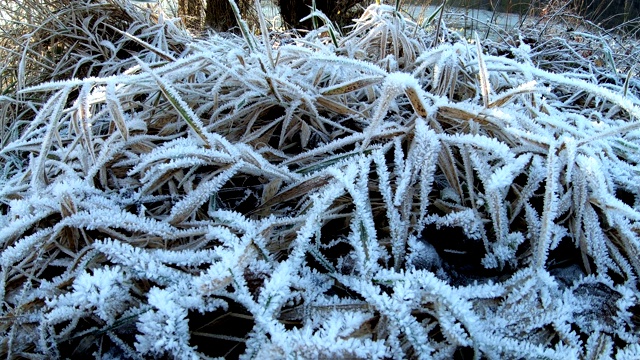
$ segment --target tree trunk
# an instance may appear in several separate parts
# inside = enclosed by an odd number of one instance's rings
[[[178,14],[188,28],[197,29],[201,29],[203,25],[204,15],[204,7],[203,0],[178,0]]]
[[[292,0],[279,0],[278,4],[283,21],[286,26],[297,29],[302,28],[307,28],[308,30],[309,26],[303,26],[299,20],[310,13],[309,8],[305,2],[306,1]]]
[[[212,28],[214,30],[220,32],[228,31],[237,25],[236,19],[231,6],[228,0],[207,0],[205,21],[205,25]]]
[[[309,15],[312,10],[312,0],[278,0],[281,15],[286,26],[298,29],[311,29],[312,25],[311,21],[300,22],[299,20]],[[347,11],[357,4],[364,2],[364,0],[316,0],[316,8],[321,11],[340,26],[348,25],[351,21],[353,14]]]

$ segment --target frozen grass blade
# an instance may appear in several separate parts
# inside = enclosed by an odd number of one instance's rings
[[[84,146],[85,150],[90,156],[92,160],[92,164],[95,164],[96,160],[92,122],[93,113],[91,109],[92,105],[89,100],[90,94],[95,84],[93,81],[87,81],[81,86],[78,97],[76,101],[76,111],[74,115],[75,120],[76,130],[80,135],[81,144]],[[88,169],[90,165],[85,162],[83,164],[84,169]]]
[[[314,16],[312,16],[312,21],[313,29],[315,30],[319,29],[318,28],[317,18]],[[317,10],[316,4],[316,0],[312,0],[312,13],[315,13]]]
[[[156,47],[142,40],[137,37],[126,32],[124,32],[112,26],[108,26],[113,30],[119,33],[132,40],[138,44],[146,48],[152,52],[156,54],[165,60],[171,62],[175,61],[176,59],[175,57]]]
[[[622,93],[623,97],[627,97],[628,92],[629,88],[629,84],[632,77],[635,71],[636,65],[634,65],[628,71],[624,81]]]
[[[125,120],[125,114],[121,104],[116,94],[116,86],[114,82],[109,82],[106,87],[106,102],[114,122],[118,130],[121,134],[124,140],[128,142],[129,136],[129,132]]]
[[[151,75],[158,85],[159,88],[162,93],[169,101],[171,105],[185,121],[187,124],[204,143],[207,148],[212,148],[209,139],[206,135],[206,131],[202,123],[195,113],[190,108],[180,97],[177,91],[166,82],[159,77],[149,66],[137,58],[138,63],[143,70]]]
[[[66,87],[55,94],[45,105],[45,109],[40,111],[41,115],[49,114],[49,120],[47,124],[47,132],[44,137],[32,176],[31,185],[37,188],[44,186],[47,182],[45,171],[46,162],[49,157],[50,149],[54,138],[60,135],[56,133],[59,131],[59,122],[66,102],[71,91],[71,87]]]
[[[270,62],[271,68],[275,68],[276,63],[273,56],[271,44],[269,40],[269,34],[266,22],[261,5],[260,0],[255,0],[254,5],[259,18],[260,29],[263,40],[265,51]]]
[[[236,4],[235,0],[228,0],[240,29],[248,47],[251,52],[255,51],[256,47],[254,37],[247,24],[242,18],[240,10]],[[264,45],[267,46],[268,43]]]
[[[535,87],[536,83],[534,80],[529,82],[521,85],[511,90],[506,91],[502,93],[498,94],[492,102],[488,104],[488,108],[500,107],[513,100],[515,96],[524,94],[528,94],[532,93],[537,90]]]
[[[211,195],[216,193],[223,185],[232,178],[243,164],[240,162],[225,170],[212,179],[199,184],[197,188],[185,196],[185,198],[175,204],[172,208],[167,221],[172,224],[176,225],[181,223],[187,219],[194,211],[206,201],[208,200]]]

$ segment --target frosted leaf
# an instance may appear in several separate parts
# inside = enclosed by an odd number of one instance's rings
[[[123,311],[127,309],[132,301],[132,297],[129,291],[129,277],[119,266],[111,267],[94,269],[92,273],[85,272],[76,277],[73,283],[71,292],[47,301],[47,306],[52,309],[44,318],[49,322],[54,324],[86,314],[91,313],[97,316],[108,324],[112,324]]]
[[[143,249],[137,248],[125,243],[108,239],[110,240],[98,241],[94,244],[95,249],[103,253],[113,262],[118,264],[122,267],[127,268],[132,277],[153,280],[164,285],[179,283],[188,280],[186,274],[178,270],[168,266],[155,259],[153,253]]]
[[[195,190],[186,195],[184,199],[174,205],[167,221],[174,224],[184,221],[197,207],[201,205],[209,198],[210,194],[217,192],[237,171],[242,166],[242,162],[239,163],[232,166],[213,179],[200,184],[198,186]]]
[[[154,287],[148,291],[148,301],[151,308],[139,316],[137,327],[140,334],[136,335],[135,349],[144,354],[149,354],[153,356],[169,356],[186,359],[198,359],[199,357],[195,351],[189,344],[190,334],[187,319],[187,310],[179,306],[176,301],[176,294],[172,292]]]
[[[169,224],[153,219],[146,217],[140,217],[125,211],[117,209],[98,209],[94,208],[89,211],[80,211],[70,216],[63,219],[57,226],[59,227],[68,226],[93,230],[101,227],[110,228],[119,228],[164,236],[167,240],[179,236],[179,232]]]
[[[460,145],[465,144],[474,146],[484,150],[490,151],[492,155],[507,160],[512,160],[514,157],[510,148],[504,143],[494,138],[478,135],[455,134],[457,135],[442,137],[444,140],[453,144]]]
[[[398,209],[393,203],[393,192],[390,181],[390,174],[385,163],[384,154],[380,151],[375,151],[372,156],[374,162],[376,166],[376,172],[379,178],[379,185],[382,196],[385,203],[386,213],[391,231],[392,250],[392,254],[394,258],[394,265],[397,270],[402,264],[402,255],[405,250],[405,245],[409,224],[406,218],[403,217]],[[401,164],[401,159],[397,159],[397,163]],[[403,206],[407,206],[406,202]]]
[[[477,240],[481,239],[484,231],[483,226],[483,222],[478,213],[471,209],[466,209],[464,210],[450,213],[444,216],[432,215],[428,216],[425,220],[425,224],[434,224],[438,227],[460,227],[467,238]]]
[[[516,158],[514,162],[510,162],[493,172],[488,182],[487,191],[500,191],[508,188],[512,184],[515,177],[518,176],[525,166],[530,161],[531,157],[527,155],[523,155]]]
[[[419,181],[420,187],[420,211],[419,215],[421,220],[427,216],[427,209],[430,202],[429,198],[435,177],[434,175],[438,161],[438,156],[441,150],[440,145],[440,140],[434,131],[426,126],[426,123],[421,119],[417,119],[415,128],[416,136],[409,152],[407,161],[415,167],[412,171],[412,178],[417,177],[418,170],[420,173]],[[399,199],[399,194],[397,194],[396,201]]]
[[[553,222],[558,214],[558,203],[559,177],[562,170],[561,163],[556,154],[556,149],[553,145],[549,150],[548,156],[547,177],[544,201],[544,208],[541,219],[541,224],[540,237],[536,245],[537,249],[534,255],[534,260],[536,265],[542,267],[546,261],[549,249],[552,239]]]
[[[410,252],[407,258],[407,263],[411,265],[418,270],[424,269],[426,270],[435,271],[443,265],[440,257],[434,247],[425,240],[420,238],[416,239],[415,237],[409,237],[408,245]]]

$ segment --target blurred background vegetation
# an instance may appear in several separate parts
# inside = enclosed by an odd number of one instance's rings
[[[640,15],[640,1],[626,0],[597,1],[592,0],[444,0],[445,7],[468,11],[479,10],[519,15],[520,17],[554,15],[573,16],[596,26],[611,30],[612,29],[634,32],[638,30],[638,19]],[[190,28],[211,28],[217,31],[227,31],[235,26],[235,19],[228,0],[178,0],[176,4],[168,4],[177,0],[162,0],[169,6],[175,8],[180,16],[188,20]],[[312,0],[263,0],[263,6],[273,17],[280,16],[286,27],[298,29],[307,29],[312,25],[308,22],[302,23],[298,21],[309,14],[313,5]],[[341,27],[349,25],[352,19],[358,17],[361,10],[374,1],[370,0],[316,0],[315,6]],[[444,2],[436,0],[400,0],[400,7],[409,14],[420,13],[420,9],[440,6]],[[237,3],[245,18],[255,20],[255,8],[252,0],[238,0]],[[394,5],[394,1],[387,1]]]

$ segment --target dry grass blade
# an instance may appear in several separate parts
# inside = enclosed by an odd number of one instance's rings
[[[329,183],[331,177],[327,175],[321,175],[300,182],[281,190],[280,192],[268,199],[251,213],[259,213],[270,210],[275,205],[284,203],[307,194],[312,190],[323,186]]]
[[[316,100],[318,104],[325,108],[334,112],[341,115],[360,115],[359,112],[351,108],[329,98],[323,96],[319,96]]]
[[[419,91],[415,87],[407,86],[404,90],[406,95],[411,103],[414,110],[418,116],[425,117],[428,115],[424,101],[424,100]]]
[[[330,86],[321,90],[320,93],[325,96],[330,95],[339,95],[349,93],[373,85],[380,83],[385,78],[379,77],[365,77]]]
[[[71,90],[68,86],[51,97],[50,101],[45,104],[45,107],[51,109],[48,111],[41,111],[40,114],[44,116],[49,113],[50,115],[47,128],[47,132],[43,140],[36,164],[32,174],[32,186],[39,187],[47,183],[45,171],[46,162],[49,157],[49,152],[53,141],[56,136],[60,137],[57,133],[59,130],[59,120],[63,112],[64,106]]]
[[[106,102],[112,117],[115,124],[122,136],[125,141],[128,141],[129,137],[129,131],[125,122],[125,113],[119,100],[116,94],[116,87],[115,83],[111,82],[106,85]]]
[[[260,26],[260,31],[262,35],[265,51],[270,62],[271,68],[275,68],[276,64],[273,55],[272,48],[271,44],[269,40],[269,34],[266,22],[260,1],[261,0],[255,0],[254,4],[256,12],[257,12]]]
[[[529,82],[521,85],[511,90],[506,91],[497,95],[487,106],[489,108],[499,107],[503,106],[514,98],[515,96],[525,94],[529,94],[540,90],[534,87],[538,84],[534,80]]]

